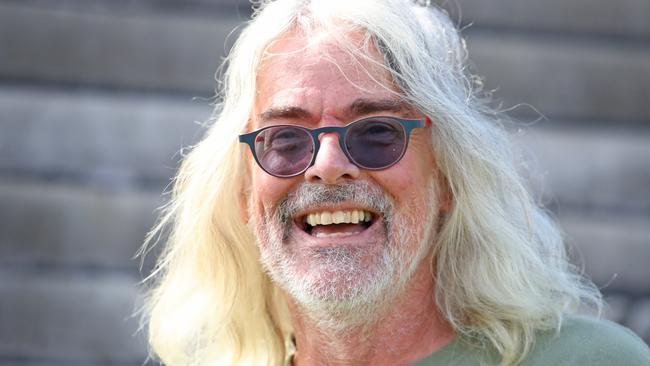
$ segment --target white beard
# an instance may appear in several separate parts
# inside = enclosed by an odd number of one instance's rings
[[[431,184],[425,207],[432,208],[423,213],[409,212],[407,207],[415,207],[406,201],[403,209],[397,213],[392,199],[379,188],[364,181],[358,181],[336,186],[304,183],[274,208],[266,209],[262,218],[252,214],[251,226],[257,235],[261,261],[270,278],[291,296],[305,314],[325,327],[333,330],[354,327],[378,320],[402,290],[423,258],[429,253],[432,245],[434,221],[438,218],[435,208],[435,190]],[[338,202],[354,202],[382,214],[385,237],[381,243],[375,243],[369,247],[349,245],[326,248],[302,249],[298,251],[291,245],[293,213],[307,206]]]

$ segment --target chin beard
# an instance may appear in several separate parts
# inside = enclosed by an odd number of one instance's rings
[[[341,330],[370,324],[380,319],[385,311],[390,308],[421,261],[430,251],[434,218],[431,212],[418,215],[406,211],[396,214],[393,200],[377,187],[363,181],[334,186],[317,184],[303,184],[290,194],[275,208],[265,210],[263,217],[252,216],[251,224],[257,238],[262,265],[272,280],[284,290],[303,314],[330,330]],[[296,251],[290,243],[295,241],[291,234],[294,213],[308,206],[340,202],[354,202],[381,214],[385,240],[372,246],[372,251],[366,247],[348,246],[303,249]],[[405,207],[414,207],[406,203]]]

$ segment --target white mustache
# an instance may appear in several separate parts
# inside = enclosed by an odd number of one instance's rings
[[[379,213],[386,219],[392,216],[393,206],[392,199],[380,188],[365,181],[356,181],[337,185],[331,185],[316,183],[303,183],[296,189],[288,194],[279,204],[276,212],[279,216],[280,221],[286,224],[290,222],[297,212],[313,207],[341,203],[351,203]]]

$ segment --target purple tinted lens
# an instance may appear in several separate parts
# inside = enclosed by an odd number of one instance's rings
[[[374,169],[379,169],[387,167],[395,163],[400,159],[404,152],[406,141],[404,128],[398,121],[388,118],[379,118],[365,119],[353,124],[347,132],[346,141],[346,147],[351,157],[357,165],[365,168]]]
[[[300,128],[288,126],[275,126],[267,129],[258,134],[255,141],[255,151],[259,164],[268,172],[273,175],[280,176],[289,176],[294,175],[306,169],[309,165],[312,159],[314,148],[312,137],[308,132]]]

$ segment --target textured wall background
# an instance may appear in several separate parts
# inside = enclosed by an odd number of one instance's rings
[[[243,0],[0,0],[0,365],[140,365],[146,357],[146,346],[132,315],[138,299],[139,263],[131,259],[153,221],[161,193],[176,169],[180,149],[197,140],[202,133],[197,122],[208,118],[216,68],[226,47],[224,41],[230,30],[250,15],[249,5]],[[650,21],[649,0],[459,0],[443,4],[465,29],[472,61],[500,101],[523,125],[512,125],[513,133],[529,163],[542,175],[534,183],[565,228],[579,260],[605,293],[610,304],[607,316],[628,326],[650,343]]]

